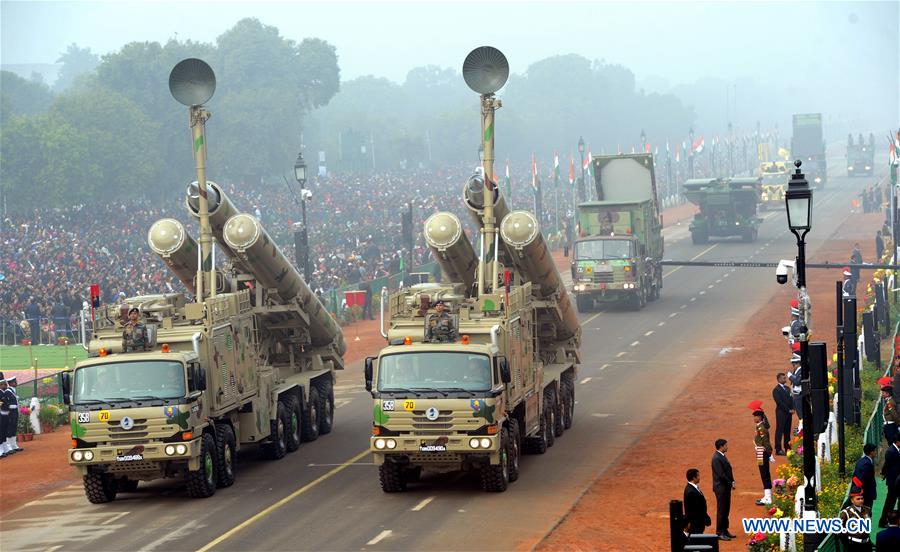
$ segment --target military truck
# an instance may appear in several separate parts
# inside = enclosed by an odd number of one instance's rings
[[[187,207],[201,222],[201,239],[206,229],[230,259],[221,270],[216,270],[206,247],[193,239],[177,219],[160,219],[149,229],[148,242],[195,298],[191,302],[184,292],[130,297],[120,304],[95,305],[87,359],[77,363],[71,375],[64,374],[64,399],[70,406],[72,446],[67,459],[81,473],[86,496],[92,504],[113,501],[119,491],[134,491],[140,482],[164,478],[184,478],[189,496],[208,497],[235,482],[235,454],[246,446],[257,445],[266,457],[277,460],[332,429],[334,421],[334,372],[343,368],[343,355],[346,349],[341,330],[255,217],[238,211],[222,190],[198,171],[200,178],[189,190]],[[198,160],[205,158],[202,122],[194,129]],[[203,120],[201,106],[192,106],[192,121]],[[137,313],[136,325],[127,319],[132,310]],[[136,339],[134,329],[139,327],[141,339]]]
[[[848,135],[847,154],[847,172],[848,176],[872,175],[874,170],[874,136],[870,134],[868,143],[865,142],[862,135],[859,135],[857,143],[853,142],[852,134]]]
[[[710,237],[723,237],[740,236],[744,242],[752,242],[757,239],[759,226],[763,220],[757,216],[757,208],[761,194],[761,178],[757,177],[741,178],[691,179],[684,182],[683,187],[685,197],[701,209],[694,217],[689,227],[694,245],[708,243]]]
[[[589,312],[597,302],[614,303],[625,303],[638,310],[659,297],[662,286],[662,269],[659,263],[663,255],[664,243],[661,230],[662,224],[658,207],[652,154],[594,156],[592,160],[598,200],[579,204],[578,209],[578,225],[571,266],[574,295],[580,312]]]
[[[519,475],[520,452],[544,453],[574,421],[574,388],[582,328],[533,214],[509,210],[492,176],[493,132],[484,134],[484,170],[471,177],[464,189],[464,200],[486,245],[477,256],[456,215],[444,211],[432,215],[425,221],[424,236],[445,275],[444,283],[420,283],[390,295],[387,304],[387,346],[365,362],[365,383],[374,400],[372,433],[369,442],[384,493],[403,491],[424,472],[478,471],[483,490],[502,493]],[[500,105],[491,92],[482,94],[483,125],[493,130],[493,111]],[[486,46],[472,53],[487,51],[479,60],[500,52]],[[450,331],[437,332],[438,323]]]
[[[760,210],[774,209],[776,210],[784,208],[784,194],[786,189],[787,183],[790,179],[790,168],[788,163],[780,161],[774,161],[772,162],[764,162],[759,165],[758,175],[761,179]]]
[[[827,184],[827,165],[825,141],[823,136],[822,117],[821,113],[810,113],[806,114],[793,114],[793,133],[791,141],[791,155],[802,160],[805,174],[811,186],[822,188]]]

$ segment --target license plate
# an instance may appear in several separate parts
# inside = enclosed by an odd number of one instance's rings
[[[132,454],[128,455],[117,456],[116,460],[119,462],[142,461],[144,456],[141,454]]]
[[[419,447],[421,452],[446,452],[447,449],[445,445],[423,445]]]

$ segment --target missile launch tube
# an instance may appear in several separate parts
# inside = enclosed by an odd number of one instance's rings
[[[431,249],[436,260],[451,281],[465,284],[467,290],[471,290],[475,282],[478,258],[470,242],[464,232],[460,221],[454,214],[447,212],[439,212],[432,215],[424,222],[424,234],[426,242]]]
[[[224,240],[223,231],[225,224],[230,218],[240,213],[225,193],[215,182],[207,181],[207,188],[209,219],[210,226],[215,240],[225,251],[228,256],[237,262],[238,258],[233,251]],[[190,214],[199,219],[199,190],[196,180],[188,186],[186,196],[186,205]]]
[[[484,206],[483,177],[480,171],[472,175],[464,186],[463,195],[465,204],[470,211],[477,228],[481,229],[483,226],[482,214]],[[510,212],[496,183],[493,183],[493,214],[496,221],[501,221]]]
[[[562,317],[561,324],[557,328],[557,339],[566,339],[580,334],[580,325],[575,311],[542,234],[536,217],[528,211],[512,211],[504,217],[500,225],[500,233],[503,240],[515,253],[512,258],[516,267],[526,280],[532,282],[534,294],[545,299],[556,294],[559,309]]]
[[[198,244],[187,232],[183,224],[176,219],[166,218],[157,221],[149,228],[147,240],[150,248],[156,253],[192,294],[195,293],[194,280],[197,273],[198,263]]]
[[[256,218],[247,214],[238,214],[230,218],[224,225],[223,231],[224,239],[230,249],[236,252],[237,257],[262,287],[276,289],[282,301],[298,300],[310,319],[309,333],[313,345],[319,347],[328,345],[334,342],[337,353],[342,356],[346,350],[346,345],[340,328],[294,267],[289,262]]]

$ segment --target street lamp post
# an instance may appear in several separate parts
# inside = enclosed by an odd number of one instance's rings
[[[295,229],[295,252],[296,262],[302,265],[303,271],[304,279],[308,284],[311,278],[311,273],[309,259],[309,249],[308,230],[306,210],[306,203],[308,194],[305,185],[307,181],[307,177],[306,173],[307,165],[300,151],[294,165],[294,172],[295,178],[300,187],[301,203],[302,228],[300,232],[299,240]]]
[[[733,177],[735,172],[733,151],[734,145],[734,141],[733,126],[730,121],[728,124],[728,134],[729,166],[729,176]]]
[[[693,150],[694,136],[694,131],[692,125],[689,130],[689,154],[688,158],[689,166],[689,178],[694,178],[694,154]]]
[[[815,446],[810,379],[808,314],[810,308],[805,278],[805,237],[811,228],[812,192],[801,170],[801,160],[794,162],[796,169],[790,180],[785,196],[789,229],[796,237],[798,249],[796,264],[796,282],[800,307],[801,332],[799,336],[800,348],[802,383],[803,449],[803,469],[805,481],[804,506],[804,518],[817,518],[817,499],[815,491]],[[813,550],[814,537],[805,539],[806,550]]]
[[[582,202],[586,200],[585,193],[585,184],[584,161],[585,143],[582,137],[580,135],[578,143],[578,149],[580,157],[582,177],[581,178],[578,189],[579,199]],[[576,207],[573,204],[573,213]]]

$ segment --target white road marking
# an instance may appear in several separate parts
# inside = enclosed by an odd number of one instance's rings
[[[391,536],[392,532],[391,530],[384,530],[376,536],[365,544],[368,546],[372,546],[377,544],[381,541]]]
[[[338,398],[340,399],[335,399],[334,406],[335,409],[340,408],[348,404],[352,401],[352,399],[346,398]]]
[[[682,309],[682,310],[687,308],[687,304],[683,304],[685,305],[682,305],[678,308]]]
[[[311,463],[307,464],[307,467],[321,467],[344,466],[344,465],[351,466],[371,466],[375,464],[372,462],[355,462],[350,464],[340,463]]]
[[[690,300],[690,302],[692,302],[696,301],[697,297],[692,297]]]
[[[107,520],[101,523],[101,525],[107,525],[131,513],[126,511],[127,512],[121,512],[114,515]]]
[[[710,284],[709,286],[708,284],[708,289],[710,289],[714,288],[714,284]]]
[[[420,511],[436,498],[436,497],[432,496],[425,499],[424,499],[411,509],[411,511]]]
[[[591,382],[592,377],[586,377],[580,381],[580,384],[584,384],[589,382],[590,380]]]
[[[45,552],[54,552],[57,550],[61,549],[63,546],[64,545],[56,545],[47,549]]]
[[[606,413],[592,413],[593,418],[594,417],[603,418],[612,416],[614,414]]]
[[[721,277],[720,279],[718,279],[714,282],[717,284],[721,283],[722,281]]]
[[[644,336],[649,336],[653,334],[655,332],[652,330],[645,332]]]
[[[616,356],[617,358],[621,358],[621,357],[626,355],[627,353],[623,351],[624,352],[619,352]]]
[[[675,312],[674,312],[669,315],[669,318],[673,318],[681,313]]]
[[[610,366],[609,364],[605,364],[600,367],[601,372],[603,370],[604,370]]]
[[[723,279],[729,277],[729,273],[726,273],[722,275]]]
[[[658,327],[661,327],[665,325],[665,321],[662,321],[658,323]]]
[[[705,290],[701,290],[699,293],[699,295],[705,295],[706,293],[706,291]]]
[[[635,347],[641,343],[639,341],[635,341],[630,344],[630,347]]]

